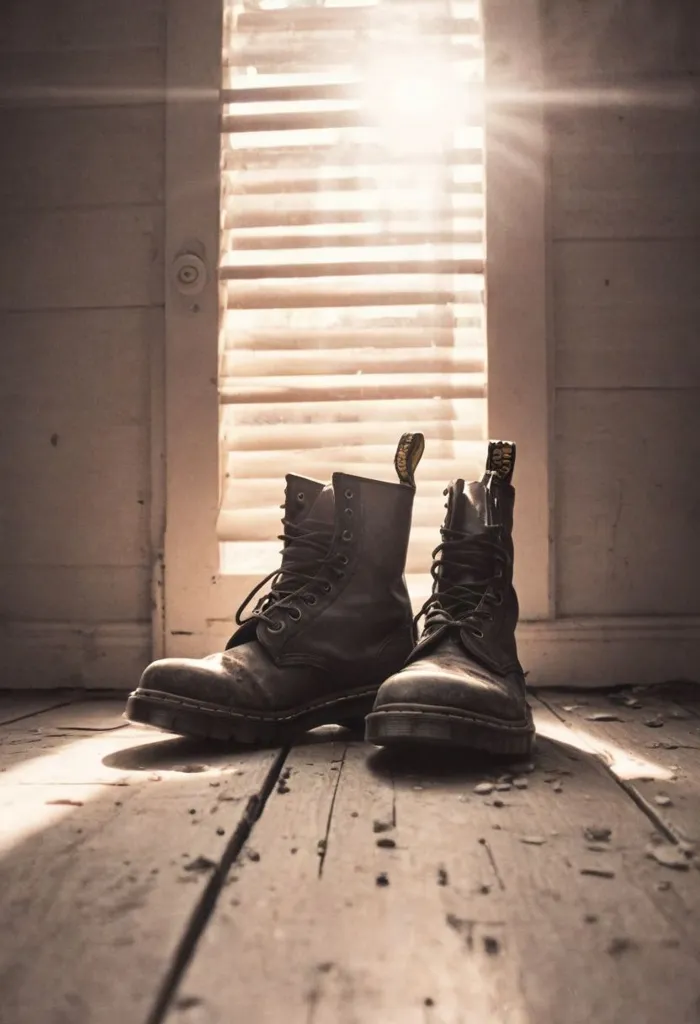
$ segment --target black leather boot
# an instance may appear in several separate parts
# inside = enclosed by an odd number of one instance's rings
[[[403,665],[415,642],[415,630],[404,574],[415,489],[414,472],[423,452],[424,440],[421,434],[402,435],[394,462],[400,483],[377,481],[335,472],[330,486],[288,475],[281,568],[256,587],[235,615],[239,628],[222,652],[200,659],[163,659],[149,665],[127,703],[126,718],[182,734],[267,744],[283,744],[308,729],[322,725],[361,721],[371,708],[381,681]],[[240,615],[253,597],[270,578],[272,587],[245,621]]]
[[[421,743],[460,747],[500,754],[528,754],[533,743],[534,727],[526,696],[525,678],[517,656],[515,633],[519,611],[517,597],[512,583],[514,555],[512,537],[514,490],[511,484],[516,446],[508,442],[490,442],[486,472],[480,482],[457,480],[448,486],[445,524],[441,529],[442,542],[433,553],[433,592],[416,619],[425,616],[423,633],[406,666],[383,683],[366,724],[366,740],[379,745]]]

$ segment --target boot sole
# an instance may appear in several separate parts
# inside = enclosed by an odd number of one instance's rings
[[[493,754],[514,755],[526,755],[532,752],[535,733],[534,724],[526,719],[521,722],[508,723],[482,718],[473,714],[461,713],[455,709],[440,710],[433,707],[423,707],[415,705],[395,705],[373,712],[366,717],[365,740],[379,746],[403,746],[418,745],[460,748]]]
[[[178,698],[160,691],[139,689],[129,696],[123,717],[130,722],[152,726],[175,734],[199,738],[230,741],[253,745],[285,745],[311,729],[325,725],[344,725],[351,728],[361,728],[365,716],[372,709],[377,691],[376,687],[370,691],[339,696],[332,700],[295,709],[276,715],[256,715],[239,712],[216,705],[184,698]]]

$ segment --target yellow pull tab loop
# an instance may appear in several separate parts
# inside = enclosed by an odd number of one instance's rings
[[[514,442],[510,441],[493,440],[489,442],[486,471],[491,472],[503,483],[510,484],[513,476],[516,452],[516,446]]]
[[[425,439],[423,433],[404,433],[401,437],[398,444],[394,462],[395,468],[400,482],[415,489],[415,481],[414,477],[415,471],[423,455],[425,447]]]

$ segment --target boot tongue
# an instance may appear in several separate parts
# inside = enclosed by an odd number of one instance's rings
[[[482,482],[472,482],[466,483],[461,478],[451,483],[448,490],[448,496],[446,524],[449,529],[461,532],[473,536],[483,533],[487,524],[487,507],[486,489]]]
[[[481,482],[466,482],[460,478],[449,484],[446,521],[446,527],[463,535],[462,543],[455,538],[457,548],[448,548],[442,557],[439,590],[448,590],[456,584],[469,584],[481,581],[488,572],[489,566],[485,564],[483,552],[476,557],[464,558],[465,551],[469,550],[470,539],[484,535],[487,531],[489,508],[486,486]],[[475,597],[474,604],[479,602]]]
[[[304,526],[312,528],[333,527],[335,511],[335,503],[333,486],[329,484],[323,487],[317,496],[309,511],[304,521]]]

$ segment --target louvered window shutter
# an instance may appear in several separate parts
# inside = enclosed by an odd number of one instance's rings
[[[430,558],[444,514],[443,489],[452,477],[481,475],[485,450],[486,345],[483,300],[484,245],[483,54],[477,3],[445,0],[304,0],[235,0],[225,10],[222,105],[222,205],[220,386],[222,487],[218,527],[224,571],[256,576],[277,565],[284,473],[291,471],[326,481],[335,469],[394,481],[393,454],[402,430],[423,430],[427,451],[420,466],[407,574],[415,595],[427,589]]]

